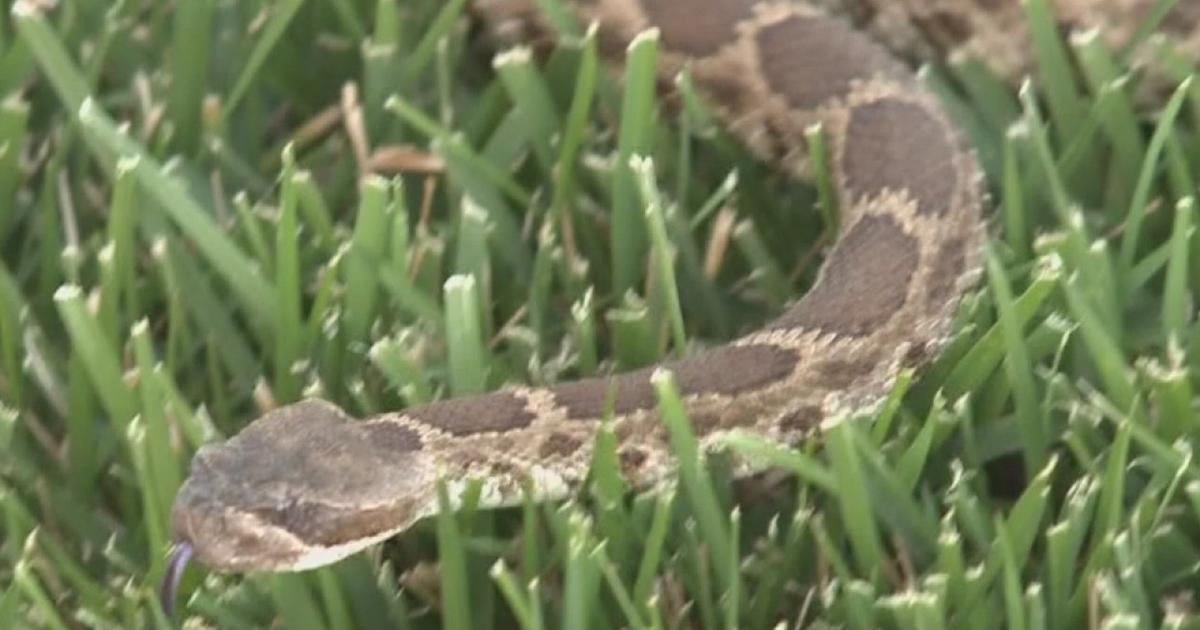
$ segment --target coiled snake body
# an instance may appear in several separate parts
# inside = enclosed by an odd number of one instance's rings
[[[807,3],[755,0],[582,0],[571,4],[583,22],[598,21],[604,50],[620,52],[638,34],[654,26],[662,43],[661,76],[671,78],[686,65],[728,124],[749,146],[801,174],[806,128],[820,122],[832,149],[830,161],[842,210],[840,234],[813,289],[797,304],[757,331],[713,350],[660,366],[673,372],[698,437],[705,446],[734,428],[792,444],[815,428],[878,403],[902,368],[923,366],[937,353],[957,304],[979,273],[983,196],[978,166],[938,102],[891,52],[842,18],[849,16],[891,42],[949,52],[994,50],[1002,72],[1019,72],[1024,66],[1020,3],[1015,0],[824,0]],[[436,480],[440,473],[456,488],[469,478],[483,479],[486,506],[518,502],[525,479],[545,498],[563,497],[587,474],[593,438],[610,397],[622,471],[635,485],[649,485],[671,473],[671,456],[656,411],[651,369],[540,388],[523,387],[446,401],[356,421],[332,404],[314,399],[271,411],[225,443],[202,448],[174,505],[174,536],[210,567],[220,570],[298,570],[330,563],[406,528],[437,509]],[[1065,21],[1111,18],[1113,37],[1126,37],[1153,0],[1059,0],[1057,9]],[[1188,31],[1196,25],[1199,2],[1182,2],[1167,22]],[[490,10],[513,0],[479,0]],[[523,20],[527,11],[506,12]]]

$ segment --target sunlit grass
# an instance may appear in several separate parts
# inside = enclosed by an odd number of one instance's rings
[[[543,384],[685,354],[753,328],[805,290],[838,217],[819,158],[815,187],[790,183],[722,132],[684,75],[678,107],[664,108],[655,95],[656,37],[639,37],[621,77],[603,73],[594,33],[574,27],[547,50],[494,50],[466,16],[466,2],[335,0],[62,3],[47,15],[25,0],[0,27],[0,400],[0,624],[7,628],[168,627],[194,616],[216,627],[634,627],[775,628],[814,623],[853,628],[1191,627],[1200,623],[1189,594],[1200,588],[1200,474],[1190,446],[1199,435],[1194,396],[1200,353],[1194,298],[1200,280],[1194,223],[1200,158],[1200,88],[1194,65],[1155,34],[1141,44],[1169,78],[1154,105],[1144,106],[1149,79],[1093,34],[1062,38],[1045,0],[1027,0],[1038,70],[1018,92],[970,60],[926,68],[921,75],[961,123],[985,168],[995,207],[983,279],[961,309],[954,339],[933,367],[903,378],[876,417],[849,419],[795,450],[741,435],[728,440],[733,451],[771,464],[780,474],[734,483],[727,455],[699,455],[669,374],[654,383],[679,466],[677,483],[637,495],[622,481],[612,434],[600,429],[589,485],[569,501],[481,511],[474,495],[378,549],[305,574],[232,576],[188,570],[174,621],[159,610],[155,592],[167,566],[170,503],[198,446],[231,434],[267,408],[314,394],[363,415],[514,383]],[[808,134],[820,159],[821,130]]]

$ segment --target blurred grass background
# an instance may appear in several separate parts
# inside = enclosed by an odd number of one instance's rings
[[[1200,586],[1200,471],[1193,459],[1200,343],[1193,300],[1200,278],[1194,223],[1200,160],[1200,96],[1195,59],[1186,59],[1150,24],[1136,51],[1109,50],[1094,33],[1061,37],[1046,0],[1022,0],[1035,34],[1036,73],[1018,92],[970,60],[923,68],[923,78],[943,97],[979,151],[996,206],[984,280],[962,309],[955,340],[929,371],[904,377],[880,414],[845,422],[796,451],[738,436],[729,448],[774,464],[781,473],[731,484],[726,456],[699,457],[668,380],[657,384],[680,464],[679,484],[656,493],[632,495],[619,478],[611,438],[602,430],[590,485],[569,502],[475,511],[473,498],[378,549],[305,574],[233,576],[188,571],[176,620],[159,610],[155,593],[169,549],[169,507],[197,446],[232,434],[265,409],[315,394],[363,415],[515,383],[545,383],[644,364],[731,338],[778,312],[810,283],[837,221],[825,187],[798,185],[755,160],[720,130],[684,75],[679,108],[664,108],[654,95],[655,39],[638,40],[622,77],[603,72],[593,36],[571,24],[545,51],[495,50],[460,0],[125,0],[115,3],[20,0],[0,20],[0,529],[0,625],[7,628],[256,627],[339,629],[356,627],[939,628],[1200,627],[1194,594]],[[1129,64],[1133,51],[1167,77],[1163,98],[1144,104],[1145,71]]]

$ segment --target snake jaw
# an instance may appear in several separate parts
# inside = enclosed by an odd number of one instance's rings
[[[339,511],[343,516],[302,503],[295,503],[282,508],[239,509],[205,500],[189,501],[182,491],[174,513],[175,538],[179,545],[189,547],[197,560],[212,570],[225,572],[266,571],[302,571],[332,563],[386,539],[425,515],[430,510],[413,506],[405,501],[376,510],[348,508]],[[331,538],[318,535],[312,530],[293,531],[290,527],[299,524],[319,523],[329,530],[346,535]]]
[[[254,513],[187,494],[185,486],[173,512],[173,517],[176,541],[190,546],[197,560],[211,569],[226,572],[257,570],[283,571],[294,570],[296,559],[304,555],[309,548],[299,538],[282,527],[272,524]]]

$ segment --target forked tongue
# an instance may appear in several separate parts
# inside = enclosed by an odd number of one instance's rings
[[[168,617],[172,617],[174,613],[174,607],[178,589],[183,574],[195,551],[189,542],[179,542],[172,552],[168,563],[167,570],[160,587],[160,601],[162,608]]]

